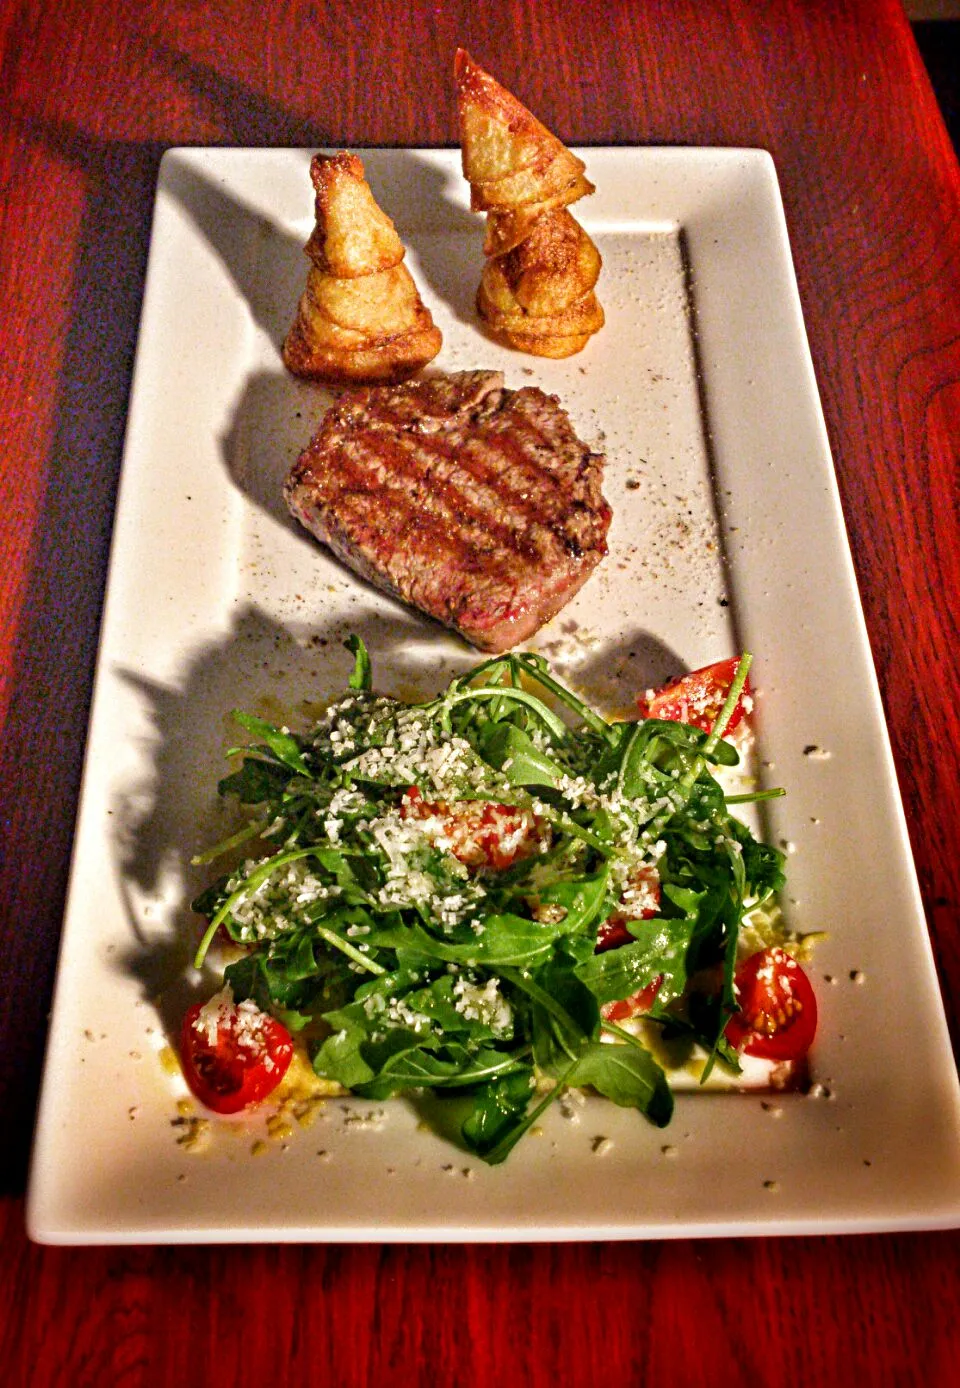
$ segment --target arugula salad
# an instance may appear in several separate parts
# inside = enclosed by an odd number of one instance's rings
[[[180,1038],[184,1073],[197,1098],[223,1113],[257,1103],[278,1084],[296,1044],[305,1047],[317,1074],[368,1100],[424,1092],[452,1106],[464,1146],[491,1164],[501,1162],[543,1113],[571,1088],[588,1088],[663,1127],[674,1109],[667,1076],[634,1021],[666,1038],[686,1037],[705,1055],[704,1078],[717,1063],[738,1070],[740,1052],[793,1056],[809,1045],[816,1007],[800,966],[780,947],[753,954],[751,997],[744,997],[742,935],[752,912],[774,900],[784,882],[782,853],[757,839],[730,807],[765,792],[726,796],[715,773],[738,762],[738,751],[724,735],[744,712],[749,655],[681,681],[685,714],[663,697],[650,715],[609,723],[552,675],[541,656],[513,653],[486,659],[427,702],[412,705],[374,692],[370,658],[360,639],[352,637],[354,668],[345,692],[304,735],[244,713],[234,715],[251,741],[218,791],[243,807],[244,827],[194,861],[239,860],[193,903],[208,923],[194,960],[199,969],[220,931],[245,951],[224,969],[222,990],[188,1012]]]

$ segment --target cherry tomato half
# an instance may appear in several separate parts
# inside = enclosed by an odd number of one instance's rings
[[[817,1001],[812,985],[800,965],[782,949],[774,947],[749,957],[737,970],[735,984],[741,1011],[730,1019],[725,1030],[725,1038],[736,1049],[749,1055],[780,1061],[793,1061],[802,1058],[810,1048],[817,1029]]]
[[[658,976],[642,989],[628,998],[607,1003],[601,1006],[601,1015],[605,1020],[616,1022],[648,1012],[653,1005],[662,982],[662,976]]]
[[[635,937],[629,932],[628,923],[630,919],[649,919],[657,914],[661,897],[659,872],[654,864],[642,864],[631,872],[619,908],[600,924],[597,936],[596,952],[601,952],[627,944],[633,943]]]
[[[230,989],[226,988],[207,1002],[194,1004],[186,1013],[181,1028],[180,1051],[182,1069],[189,1088],[205,1106],[220,1114],[234,1113],[262,1101],[277,1087],[290,1065],[293,1053],[293,1042],[287,1029],[278,1021],[262,1011],[251,1001],[235,1004]]]
[[[654,692],[638,697],[637,702],[641,718],[653,718],[686,723],[707,732],[711,730],[730,690],[738,663],[736,658],[718,662],[688,674]],[[727,725],[726,732],[732,731],[752,706],[747,681]]]
[[[425,800],[417,787],[412,785],[404,794],[400,809],[403,819],[419,820],[427,836],[436,846],[444,848],[469,867],[503,870],[522,859],[535,855],[546,847],[549,839],[549,825],[529,809],[486,801],[432,802]]]

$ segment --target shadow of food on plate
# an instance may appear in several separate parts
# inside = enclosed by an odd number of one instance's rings
[[[474,653],[454,638],[431,639],[415,616],[357,606],[346,620],[321,619],[312,624],[282,625],[251,605],[239,611],[228,634],[195,651],[176,684],[160,684],[128,669],[114,672],[142,703],[141,768],[135,779],[116,783],[112,798],[113,853],[125,894],[129,926],[129,947],[113,956],[113,966],[137,978],[150,1002],[170,988],[170,1005],[177,1018],[194,985],[187,980],[189,960],[202,932],[200,919],[190,909],[190,901],[223,871],[226,860],[204,867],[191,866],[191,858],[230,834],[238,824],[236,805],[219,800],[216,783],[231,770],[225,752],[249,739],[231,718],[232,710],[241,710],[306,731],[328,702],[345,690],[354,659],[341,643],[351,632],[359,635],[373,652],[377,689],[408,699],[427,698],[473,661]],[[209,992],[209,980],[196,990]]]
[[[239,293],[248,305],[253,320],[278,346],[292,322],[306,267],[301,238],[284,230],[279,223],[230,195],[223,187],[182,160],[173,160],[165,171],[164,188],[173,196],[221,261]]]
[[[287,373],[260,371],[249,375],[234,405],[226,431],[221,435],[220,446],[225,468],[235,486],[251,502],[306,544],[316,546],[318,542],[293,518],[283,498],[283,484],[289,471],[316,431],[324,414],[335,398],[331,390],[295,380]]]
[[[416,257],[414,273],[427,303],[435,311],[442,305],[457,321],[481,328],[475,304],[476,282],[483,265],[483,219],[454,199],[463,197],[466,186],[458,169],[454,175],[410,151],[400,160],[384,163],[384,174],[380,173],[380,159],[364,154],[373,189],[394,221],[402,241]],[[416,185],[416,208],[428,210],[428,218],[406,215],[410,187]],[[385,177],[387,169],[396,181],[396,195]],[[481,354],[487,345],[478,335],[477,349]]]
[[[570,609],[564,609],[527,644],[546,658],[553,672],[572,687],[607,718],[629,719],[636,716],[636,700],[646,689],[662,685],[672,675],[685,673],[686,666],[673,649],[656,636],[642,628],[626,631],[613,643],[592,639],[580,626]]]

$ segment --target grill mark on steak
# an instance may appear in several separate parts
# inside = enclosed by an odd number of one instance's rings
[[[372,542],[387,572],[392,572],[394,552],[402,553],[411,536],[416,536],[418,546],[431,545],[439,553],[449,549],[451,559],[461,566],[471,566],[475,553],[489,553],[496,571],[504,573],[507,565],[503,557],[514,549],[526,559],[535,557],[535,551],[516,536],[498,526],[484,525],[483,517],[459,501],[453,490],[428,473],[421,473],[415,483],[409,474],[410,454],[398,453],[394,475],[385,477],[377,486],[377,494],[383,498],[383,507],[390,512],[390,528]],[[341,510],[343,518],[348,514],[359,524],[371,506],[371,492],[352,488],[344,495]]]
[[[525,474],[520,486],[531,488],[536,495],[514,488],[513,495],[521,502],[529,500],[528,513],[533,513],[535,520],[546,525],[562,546],[579,557],[581,546],[570,528],[573,513],[583,509],[583,502],[569,486],[563,487],[563,479],[551,470],[554,459],[553,443],[544,432],[537,429],[533,422],[522,418],[513,421],[516,426],[512,434],[495,434],[495,444],[506,456],[516,470]],[[483,471],[486,462],[482,456],[475,459],[469,440],[464,449],[464,460],[474,464],[474,472]],[[496,478],[496,490],[511,483],[510,474],[506,469],[491,469],[490,474]],[[588,523],[592,524],[593,518],[587,515]]]
[[[467,458],[467,445],[458,457],[451,458],[449,449],[438,446],[434,439],[404,437],[403,448],[363,435],[354,442],[340,479],[345,493],[360,492],[362,508],[369,502],[371,473],[376,475],[378,488],[390,494],[391,526],[402,548],[408,529],[419,530],[421,540],[439,544],[455,546],[459,564],[469,563],[471,549],[489,555],[493,569],[506,579],[514,565],[514,553],[530,563],[546,562],[563,546],[564,534],[539,522],[533,498],[511,511],[508,501],[489,483],[477,494],[476,469],[461,464],[484,462],[483,457]],[[393,539],[386,539],[387,553],[379,560],[389,569]],[[500,439],[497,446],[504,448],[508,440]],[[365,476],[369,482],[365,491],[361,484]]]
[[[292,513],[358,573],[457,630],[482,649],[499,651],[526,639],[573,596],[605,553],[610,510],[600,490],[603,459],[581,443],[556,399],[531,386],[519,391],[505,390],[500,372],[471,372],[389,387],[352,391],[331,408],[286,481],[285,494]]]
[[[379,484],[395,493],[400,509],[417,508],[446,521],[452,534],[455,527],[481,535],[490,532],[505,545],[518,545],[521,552],[534,552],[524,543],[523,528],[536,522],[534,509],[528,506],[519,516],[504,508],[508,500],[489,484],[485,485],[476,468],[471,467],[467,444],[457,453],[432,436],[425,438],[406,436],[402,447],[377,435],[356,440],[360,450],[369,448],[371,457],[382,454],[387,468]],[[522,497],[515,498],[522,505]]]
[[[401,505],[408,499],[403,494],[411,488],[410,499],[439,513],[445,506],[452,520],[496,532],[505,544],[517,545],[521,553],[537,553],[523,532],[547,524],[562,545],[567,543],[562,514],[563,501],[556,478],[544,475],[543,467],[537,467],[518,441],[506,435],[486,436],[481,443],[467,436],[460,448],[435,435],[403,434],[401,444],[378,431],[364,431],[351,442],[350,454],[345,451],[344,485],[348,485],[353,461],[353,476],[360,471],[351,455],[355,449],[363,453],[362,463],[382,458],[384,466],[377,469],[383,485],[391,486],[391,471]],[[537,434],[536,444],[543,449],[549,446],[544,436]],[[547,498],[543,484],[548,483],[555,495]],[[523,474],[514,479],[510,472]]]

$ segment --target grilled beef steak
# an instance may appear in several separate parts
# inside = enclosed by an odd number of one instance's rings
[[[500,372],[475,370],[389,387],[362,388],[345,393],[329,411],[288,477],[283,491],[293,516],[360,575],[457,631],[482,651],[501,652],[525,640],[571,599],[604,555],[611,511],[600,490],[604,458],[580,442],[558,400],[536,388],[506,389]]]

